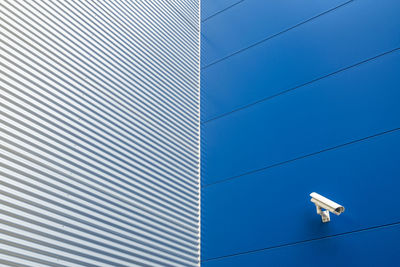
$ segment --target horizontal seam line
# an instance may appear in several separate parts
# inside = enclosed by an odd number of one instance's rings
[[[239,4],[240,3],[241,3],[245,0],[241,0],[237,2],[217,12],[202,20],[201,22],[204,22],[213,17],[216,16],[221,13]]]
[[[207,68],[213,65],[242,52],[260,44],[269,40],[273,38],[291,30],[309,22],[335,10],[350,3],[354,1],[355,0],[351,0],[349,1],[344,3],[333,8],[323,12],[317,15],[299,23],[286,29],[282,31],[265,38],[247,47],[241,49],[235,52],[210,63],[207,65],[201,68],[202,70]]]
[[[327,239],[337,237],[353,234],[368,231],[394,226],[400,224],[400,222],[396,222],[392,223],[376,226],[369,227],[357,230],[341,233],[331,235],[322,237],[305,240],[290,243],[279,245],[258,249],[242,252],[228,255],[216,257],[208,259],[203,260],[200,262],[205,262],[215,260],[232,257],[237,256],[254,253],[263,251],[267,251],[267,250],[280,248],[297,245],[305,243]]]
[[[282,91],[270,96],[266,97],[254,102],[238,108],[228,112],[202,122],[200,123],[203,125],[207,123],[221,118],[231,114],[237,112],[255,105],[266,101],[276,97],[282,95],[300,88],[306,86],[323,79],[353,68],[386,55],[393,53],[400,49],[400,47],[385,52],[354,64],[340,69],[330,73],[307,82],[296,86],[286,90]]]
[[[400,127],[382,132],[375,134],[359,139],[358,139],[345,143],[331,147],[315,152],[311,153],[291,159],[281,162],[277,163],[261,168],[257,169],[238,175],[228,178],[202,186],[202,189],[214,185],[229,181],[248,175],[267,170],[268,169],[279,166],[296,161],[302,159],[307,158],[312,156],[339,148],[349,145],[367,140],[376,137],[393,132],[400,130]]]

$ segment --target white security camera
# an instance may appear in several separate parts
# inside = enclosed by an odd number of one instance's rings
[[[311,198],[311,202],[312,202],[316,205],[317,213],[317,214],[321,215],[322,222],[325,223],[330,221],[330,216],[329,212],[331,212],[337,215],[339,215],[344,212],[345,208],[342,206],[322,196],[317,193],[314,192],[310,194]]]

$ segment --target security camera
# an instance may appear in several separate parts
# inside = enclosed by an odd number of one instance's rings
[[[342,206],[322,196],[317,193],[314,192],[310,194],[311,198],[311,202],[313,202],[316,206],[317,214],[321,215],[322,222],[325,223],[330,221],[330,216],[329,212],[331,212],[337,215],[339,215],[344,212],[345,208]]]

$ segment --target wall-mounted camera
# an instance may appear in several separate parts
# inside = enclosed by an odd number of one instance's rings
[[[310,194],[311,198],[311,202],[312,202],[316,205],[317,213],[317,214],[321,215],[322,222],[325,223],[330,221],[330,216],[329,212],[331,212],[337,215],[339,215],[344,212],[345,208],[339,204],[326,198],[322,196],[317,193],[314,192]]]

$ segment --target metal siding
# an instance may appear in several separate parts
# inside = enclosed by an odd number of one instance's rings
[[[394,208],[400,206],[400,115],[400,15],[400,1],[390,0],[376,1],[372,0],[294,1],[289,0],[263,1],[245,0],[202,21],[202,60],[204,65],[201,70],[202,160],[201,252],[202,266],[321,266],[399,266],[400,209]],[[330,223],[322,223],[309,196],[310,192],[317,192],[343,205],[346,210],[341,216],[332,215]],[[206,10],[223,0],[203,0],[201,9]]]
[[[43,1],[1,0],[0,5],[0,87],[1,96],[0,117],[1,121],[0,140],[0,264],[11,266],[199,266],[199,5],[198,1]]]

